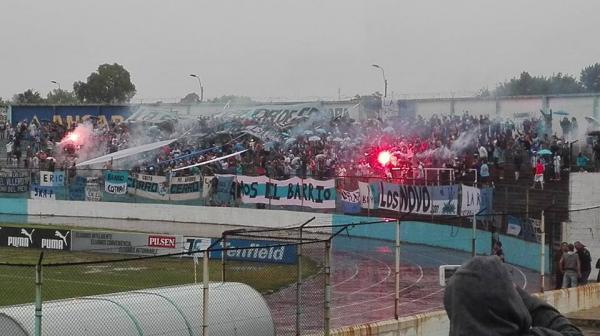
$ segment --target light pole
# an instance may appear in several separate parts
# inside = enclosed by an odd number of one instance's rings
[[[190,77],[195,77],[198,81],[200,88],[200,101],[202,104],[203,100],[203,92],[204,88],[203,87],[199,76],[195,74],[190,74]]]
[[[385,76],[385,73],[384,68],[377,64],[372,64],[372,66],[381,70],[384,82],[384,98],[387,98],[387,89],[388,85],[387,80]]]
[[[51,83],[56,84],[58,86],[58,90],[61,91],[61,88],[60,83],[54,80],[51,80]]]

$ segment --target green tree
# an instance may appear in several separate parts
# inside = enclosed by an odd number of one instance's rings
[[[580,77],[580,81],[588,92],[600,92],[600,63],[596,63],[586,67],[581,71]]]
[[[48,93],[46,99],[46,103],[55,105],[57,104],[74,105],[80,103],[74,92],[66,90],[59,89],[55,89]]]
[[[518,78],[517,77],[513,78],[507,82],[502,83],[498,85],[494,93],[497,96],[539,95],[556,94],[567,94],[580,93],[585,91],[585,88],[573,76],[560,73],[555,74],[550,77],[538,76],[532,76],[527,72],[522,72]]]
[[[199,95],[193,92],[188,94],[185,97],[180,100],[180,103],[185,104],[193,104],[198,103],[200,102],[200,98]]]
[[[74,93],[81,102],[86,103],[93,103],[116,104],[129,102],[136,92],[135,86],[131,81],[130,73],[121,65],[115,63],[113,64],[103,64],[98,67],[97,71],[90,74],[85,82],[78,81],[73,84]]]
[[[45,103],[45,102],[44,98],[40,95],[40,93],[31,89],[29,89],[21,93],[16,94],[13,96],[12,103],[17,104],[41,104]]]

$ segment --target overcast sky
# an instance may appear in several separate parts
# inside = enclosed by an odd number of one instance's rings
[[[54,87],[50,80],[59,81],[63,88],[71,88],[74,81],[83,80],[102,63],[120,63],[130,72],[138,93],[134,100],[172,100],[198,89],[198,83],[188,75],[196,72],[202,77],[207,98],[228,94],[245,95],[263,99],[337,98],[339,88],[342,97],[383,91],[382,75],[370,64],[377,63],[384,66],[389,83],[389,95],[475,91],[512,77],[525,70],[537,76],[560,72],[578,75],[582,67],[600,61],[599,22],[600,0],[495,0],[380,1],[376,0],[210,0],[181,1],[175,0],[103,0],[99,1],[67,0],[44,1],[0,0],[0,97],[9,98],[30,87],[45,94]]]

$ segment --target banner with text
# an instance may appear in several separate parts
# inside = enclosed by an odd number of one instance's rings
[[[201,184],[203,180],[201,176],[189,176],[185,177],[173,177],[170,182],[169,195],[169,199],[178,201],[181,200],[192,200],[199,199],[201,196],[202,188]]]
[[[19,227],[8,227],[4,226],[0,228],[0,246],[5,247],[46,249],[63,250],[71,250],[71,231],[67,230],[61,230]]]
[[[29,172],[25,170],[2,170],[0,173],[0,193],[23,193],[29,191]]]
[[[56,199],[56,195],[53,189],[53,187],[48,187],[36,185],[35,184],[31,186],[30,197],[30,199],[54,200]]]
[[[119,195],[123,195],[127,193],[127,190],[129,174],[127,171],[104,171],[104,178],[105,192],[109,194]]]
[[[243,203],[253,203],[270,204],[276,206],[303,206],[312,208],[327,209],[334,209],[336,197],[335,182],[333,179],[324,181],[294,177],[287,180],[274,180],[264,176],[253,177],[245,176],[235,176],[234,182],[238,185],[229,188],[234,191],[229,193],[235,196],[239,190]],[[221,181],[222,176],[219,176],[219,181]]]
[[[72,242],[72,250],[77,251],[86,251],[102,253],[116,253],[140,255],[161,255],[178,253],[183,245],[183,237],[179,235],[156,234],[140,233],[118,232],[82,231],[73,231]]]
[[[168,184],[165,176],[160,176],[140,174],[133,174],[128,177],[128,193],[145,198],[159,200],[168,200]]]
[[[403,213],[407,213],[429,215],[457,215],[458,211],[458,186],[431,186],[401,185],[383,182],[379,182],[371,185],[373,187],[377,187],[379,196],[376,200],[378,208],[390,210]]]
[[[48,171],[40,171],[40,181],[39,185],[45,187],[53,187],[64,186],[65,182],[65,173],[62,171],[56,171],[52,172]]]

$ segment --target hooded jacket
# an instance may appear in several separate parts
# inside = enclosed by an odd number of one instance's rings
[[[513,284],[512,279],[505,265],[495,256],[473,258],[460,267],[450,280],[444,294],[444,305],[450,321],[450,336],[576,336],[583,335],[579,329],[573,325],[553,307],[539,299],[533,297]]]

